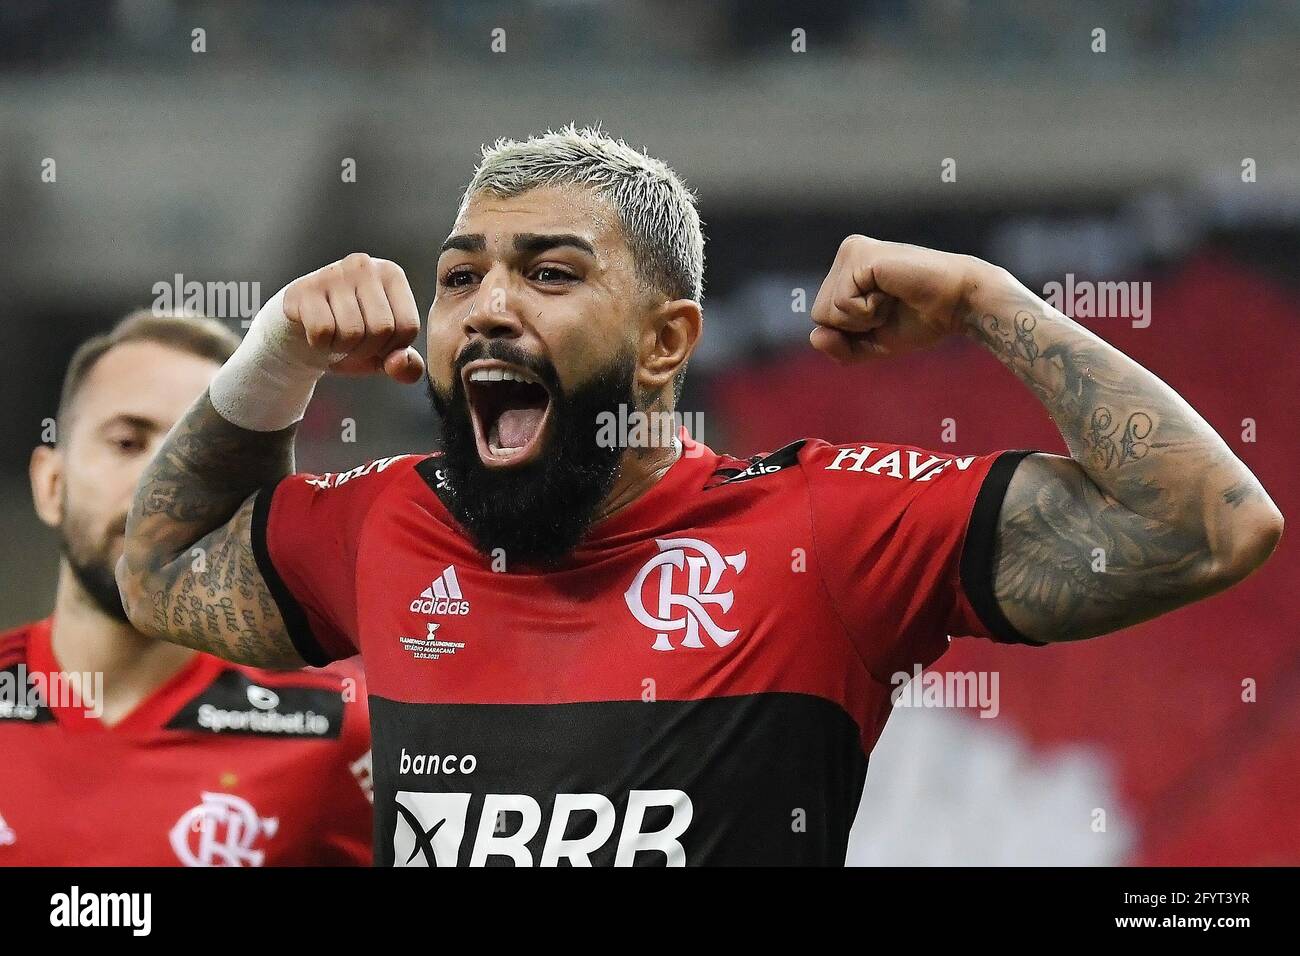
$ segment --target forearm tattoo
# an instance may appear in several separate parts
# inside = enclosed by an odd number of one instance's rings
[[[293,428],[273,433],[251,432],[230,424],[216,412],[205,394],[169,435],[141,478],[128,521],[126,547],[127,584],[136,624],[144,623],[136,608],[147,608],[148,631],[158,637],[242,663],[274,667],[302,666],[256,563],[250,542],[254,491],[293,471]]]

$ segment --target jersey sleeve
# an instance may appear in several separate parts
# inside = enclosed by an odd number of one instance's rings
[[[295,648],[306,663],[317,666],[358,654],[355,587],[357,542],[368,513],[379,495],[399,474],[421,459],[419,455],[377,460],[345,472],[320,475],[294,474],[260,490],[255,497],[251,534],[253,550],[260,571],[276,603]]]
[[[845,445],[808,442],[800,457],[808,482],[814,546],[828,597],[867,666],[877,678],[930,665],[946,650],[950,636],[977,636],[1005,643],[1038,644],[1018,632],[1004,616],[993,592],[993,562],[999,513],[1009,482],[1020,461],[1032,451],[1006,451],[980,456],[960,456],[880,443]]]

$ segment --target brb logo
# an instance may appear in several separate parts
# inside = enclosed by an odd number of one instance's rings
[[[639,623],[656,632],[653,650],[672,651],[669,632],[684,631],[681,647],[703,648],[700,633],[701,628],[718,647],[724,647],[738,636],[739,630],[727,630],[714,621],[709,607],[717,607],[724,613],[730,610],[734,598],[731,590],[716,591],[727,565],[738,574],[746,567],[747,551],[725,556],[710,544],[695,538],[655,539],[660,552],[643,566],[624,595],[628,608]],[[651,603],[655,611],[648,610],[645,599],[648,581],[653,595]],[[657,571],[657,580],[651,581],[651,576]]]
[[[456,867],[467,828],[475,832],[468,866],[483,867],[493,858],[510,859],[515,866],[534,866],[533,852],[528,845],[546,828],[537,866],[556,867],[563,859],[573,866],[592,866],[591,854],[604,850],[619,829],[613,860],[615,866],[632,866],[638,853],[653,853],[669,866],[685,866],[686,852],[680,840],[693,819],[693,803],[681,789],[630,790],[621,828],[614,802],[597,793],[556,793],[547,824],[541,804],[533,797],[521,794],[485,794],[476,826],[466,827],[472,820],[470,793],[397,791],[395,807],[398,815],[393,836],[394,867]],[[567,838],[575,813],[585,822],[594,817],[594,826],[582,836]]]
[[[201,804],[184,813],[170,831],[170,840],[174,851],[184,865],[194,867],[225,867],[262,866],[265,858],[264,851],[251,849],[254,843],[263,833],[269,839],[278,831],[278,818],[261,818],[249,802],[231,794],[203,792]]]

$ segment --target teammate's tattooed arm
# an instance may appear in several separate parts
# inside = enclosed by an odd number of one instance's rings
[[[242,345],[215,377],[210,389],[172,430],[142,476],[127,521],[124,555],[117,567],[118,584],[131,622],[145,634],[258,667],[303,667],[256,560],[251,533],[256,491],[293,472],[293,436],[319,378],[328,370],[357,374],[378,371],[406,384],[424,378],[423,360],[410,345],[420,331],[418,313],[405,274],[393,263],[357,253],[288,284],[259,311]]]
[[[297,668],[303,666],[255,560],[250,535],[254,494],[259,488],[293,472],[293,427],[270,433],[251,432],[231,424],[218,414],[206,392],[171,432],[141,478],[128,519],[125,553],[118,569],[119,586],[133,623],[145,633],[238,662],[265,667]]]
[[[1065,439],[1071,458],[1036,453],[1022,460],[1010,482],[1001,511],[995,557],[994,590],[1005,616],[1023,635],[1041,642],[1071,641],[1103,634],[1153,617],[1224,589],[1245,577],[1266,560],[1280,537],[1283,517],[1257,480],[1202,417],[1155,375],[1034,295],[1004,270],[976,259],[859,237],[847,239],[814,309],[813,345],[844,361],[889,354],[929,344],[947,334],[966,333],[995,354],[1043,403]]]

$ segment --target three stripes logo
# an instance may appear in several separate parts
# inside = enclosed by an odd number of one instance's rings
[[[470,610],[470,602],[464,598],[458,581],[454,565],[449,565],[420,595],[411,602],[410,608],[412,612],[429,615],[467,615]]]

